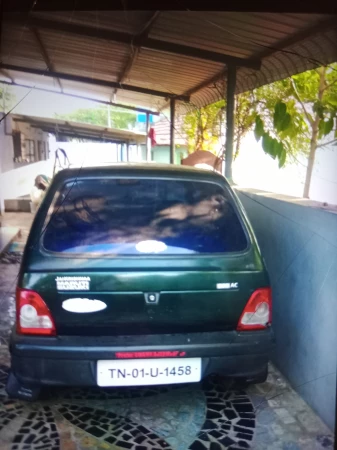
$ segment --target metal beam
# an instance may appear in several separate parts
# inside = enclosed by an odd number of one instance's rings
[[[226,119],[226,137],[225,160],[225,174],[226,178],[230,181],[232,180],[232,172],[233,150],[234,135],[235,119],[234,115],[235,99],[236,75],[236,66],[228,66],[227,73],[227,86]]]
[[[61,129],[58,133],[62,136],[76,137],[78,138],[99,141],[103,141],[101,140],[108,141],[114,143],[125,143],[125,138],[121,138],[111,137],[104,135],[104,133],[100,136],[96,136],[92,134],[83,132],[75,129],[73,130],[65,130]],[[31,123],[30,126],[33,128],[37,128],[47,133],[56,135],[55,128]],[[136,145],[136,141],[135,143],[132,145]]]
[[[19,116],[13,115],[13,122],[24,123],[28,123],[31,127],[40,129],[51,134],[69,135],[75,133],[84,137],[93,137],[100,138],[99,134],[105,138],[103,139],[109,139],[118,142],[125,142],[129,141],[130,144],[135,145],[140,141],[145,142],[145,136],[126,136],[120,135],[119,131],[124,131],[122,130],[117,130],[111,131],[107,128],[103,128],[103,130],[91,130],[84,125],[91,125],[89,124],[79,124],[84,126],[79,128],[76,123],[71,123],[67,120],[60,124],[51,122],[47,123],[39,120],[35,118],[24,116]]]
[[[131,55],[128,59],[124,67],[118,80],[119,83],[123,83],[130,71],[138,55],[143,41],[147,38],[151,28],[155,21],[158,17],[161,11],[157,11],[153,13],[152,12],[151,16],[142,29],[136,37],[138,44],[137,46],[132,45],[133,51]],[[117,94],[117,89],[115,89],[114,94]]]
[[[266,48],[256,55],[257,60],[261,60],[273,54],[299,42],[309,37],[314,34],[324,31],[336,26],[336,18],[334,17],[321,22],[315,26],[302,30],[272,46],[265,46]],[[193,88],[189,90],[184,92],[185,95],[192,95],[210,85],[218,81],[226,74],[226,69],[223,69],[207,80],[197,85]]]
[[[201,90],[213,84],[218,81],[226,72],[226,69],[222,69],[220,72],[210,78],[209,78],[190,89],[183,94],[187,95],[192,95]]]
[[[175,158],[175,100],[171,98],[170,103],[170,164],[174,164]]]
[[[266,11],[277,13],[314,13],[318,12],[316,4],[299,2],[286,3],[287,5],[276,2],[272,3],[269,1],[259,1],[250,4],[249,8],[241,8],[253,12],[263,13]],[[67,11],[72,14],[74,7],[74,2],[67,0],[44,0],[37,1],[33,11],[42,12]],[[13,12],[18,10],[28,12],[32,9],[32,2],[19,0],[4,0],[4,12]],[[130,0],[126,2],[117,2],[111,3],[111,9],[122,11],[136,11],[141,10],[139,1],[135,0]],[[178,2],[170,9],[175,9],[180,11],[199,10],[194,1],[187,1],[182,4]],[[335,4],[332,2],[327,2],[322,4],[319,12],[322,14],[336,14]],[[93,4],[92,0],[82,0],[77,10],[88,11],[93,10]],[[96,0],[94,6],[96,11],[101,11],[105,12],[108,9],[106,0]],[[241,3],[231,2],[226,5],[226,11],[232,11],[237,13],[240,9]],[[210,2],[205,5],[211,9],[215,10],[219,9],[219,2]],[[149,9],[154,5],[158,6],[158,2],[152,2],[143,3]]]
[[[254,69],[259,70],[261,66],[261,61],[257,60],[249,59],[245,59],[239,58],[224,54],[206,50],[201,49],[196,47],[192,47],[184,45],[172,43],[154,39],[148,39],[142,47],[153,50],[181,55],[204,60],[226,64],[230,64]]]
[[[189,96],[182,95],[176,94],[144,88],[138,86],[134,86],[123,84],[122,86],[118,83],[100,79],[75,75],[59,72],[37,69],[7,64],[0,63],[0,69],[4,69],[48,77],[56,78],[83,83],[102,86],[112,88],[121,88],[124,90],[165,98],[174,98],[177,100],[188,102],[189,100]]]
[[[46,49],[44,45],[39,32],[35,27],[30,28],[34,36],[40,50],[42,56],[47,67],[49,71],[54,71],[54,67],[50,59]],[[55,80],[60,88],[61,92],[63,92],[63,88],[59,79],[55,77]]]
[[[150,38],[145,39],[143,42],[138,43],[138,40],[128,33],[107,29],[101,29],[94,27],[65,22],[60,22],[53,20],[49,20],[30,16],[28,22],[29,26],[64,32],[118,42],[130,45],[131,44],[151,50],[156,50],[162,52],[170,53],[226,64],[232,64],[238,66],[246,67],[259,70],[261,66],[261,61],[256,59],[248,58],[240,58],[216,52],[193,47]],[[21,24],[25,24],[26,16],[23,20],[23,15],[18,14],[14,15],[7,15],[5,20]]]
[[[151,14],[149,18],[138,35],[138,38],[140,41],[147,38],[152,27],[159,16],[161,11],[156,11],[152,13]]]
[[[137,112],[148,113],[152,115],[160,115],[160,112],[149,110],[144,108],[134,107],[122,104],[105,101],[82,96],[74,94],[71,94],[63,92],[58,92],[54,90],[44,88],[36,87],[29,85],[21,84],[13,82],[7,82],[3,80],[0,80],[0,83],[11,86],[16,87],[21,87],[29,89],[32,89],[45,92],[61,95],[72,97],[89,101],[95,102],[95,103],[107,105],[115,107],[129,110]],[[4,74],[8,79],[10,77]]]
[[[212,77],[205,80],[194,87],[184,92],[184,95],[192,96],[194,94],[200,90],[201,90],[213,84],[221,78],[225,74],[227,69],[222,69],[221,72],[214,75]],[[166,109],[169,105],[169,102],[162,106],[159,111],[161,112]]]

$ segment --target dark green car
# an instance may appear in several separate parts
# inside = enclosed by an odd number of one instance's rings
[[[216,373],[250,382],[263,382],[267,375],[267,364],[273,344],[271,325],[271,293],[268,275],[251,227],[240,203],[224,177],[215,172],[185,167],[147,164],[139,165],[122,164],[106,167],[63,170],[56,175],[35,217],[23,257],[17,290],[17,318],[10,342],[11,372],[6,389],[11,396],[29,399],[35,399],[43,385],[92,386],[125,386],[197,382],[208,374]]]

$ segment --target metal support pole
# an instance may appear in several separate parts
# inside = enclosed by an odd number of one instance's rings
[[[146,113],[146,156],[147,162],[150,162],[152,158],[151,157],[151,140],[149,136],[150,130],[150,117],[149,113]]]
[[[175,99],[171,97],[170,102],[170,164],[174,164],[175,160]]]
[[[127,162],[127,147],[126,142],[123,142],[122,145],[123,162]]]
[[[118,162],[122,162],[123,161],[122,148],[122,144],[120,143],[121,144],[117,144],[117,156]]]
[[[108,121],[108,128],[111,128],[111,118],[110,109],[110,105],[107,105]]]
[[[130,162],[130,149],[131,151],[130,146],[129,140],[126,145],[127,149],[127,162]]]
[[[234,115],[235,99],[236,75],[236,66],[229,65],[227,69],[227,86],[226,119],[226,140],[225,163],[225,174],[226,178],[230,181],[232,180],[232,172],[233,150],[234,133],[235,119]]]

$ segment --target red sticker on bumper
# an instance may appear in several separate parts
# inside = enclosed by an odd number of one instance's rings
[[[121,359],[132,359],[139,358],[143,359],[150,358],[167,358],[182,357],[186,356],[186,352],[174,351],[147,351],[143,352],[116,352],[115,354],[116,358]]]

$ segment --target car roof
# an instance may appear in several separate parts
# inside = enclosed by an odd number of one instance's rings
[[[201,168],[197,168],[188,166],[168,164],[148,163],[112,163],[114,164],[86,167],[79,167],[60,170],[56,176],[58,181],[63,181],[70,178],[95,177],[99,176],[120,175],[124,176],[129,175],[151,176],[158,175],[158,177],[164,176],[173,177],[178,176],[178,177],[186,175],[187,177],[191,176],[197,179],[215,179],[224,182],[225,178],[218,172]]]

